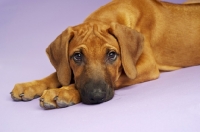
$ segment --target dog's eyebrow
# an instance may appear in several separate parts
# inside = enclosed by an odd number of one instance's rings
[[[79,52],[83,50],[87,51],[87,53],[89,49],[88,48],[85,44],[82,44],[78,46],[69,53],[73,54],[75,52]]]
[[[107,43],[102,47],[102,49],[106,49],[106,51],[111,51],[112,50],[118,53],[119,55],[119,50],[115,47]]]

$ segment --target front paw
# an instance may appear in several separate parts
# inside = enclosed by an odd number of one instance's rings
[[[15,101],[29,101],[42,95],[43,91],[46,89],[46,85],[40,82],[36,81],[31,81],[33,82],[22,83],[16,84],[13,89],[11,93],[9,94],[11,94],[11,98]]]
[[[80,95],[78,91],[74,88],[66,87],[67,88],[62,87],[64,88],[56,89],[45,90],[43,94],[40,99],[40,106],[45,109],[47,109],[62,108],[66,107],[76,104],[80,102]]]

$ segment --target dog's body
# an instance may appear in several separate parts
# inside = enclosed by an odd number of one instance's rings
[[[15,85],[11,95],[14,100],[30,100],[36,96],[41,96],[40,103],[41,107],[47,109],[61,107],[65,107],[70,105],[79,103],[81,101],[88,104],[99,103],[110,100],[114,94],[114,89],[117,89],[138,83],[155,79],[159,77],[160,71],[169,71],[200,64],[200,4],[176,5],[164,2],[160,2],[153,0],[115,0],[100,8],[89,16],[84,23],[74,27],[70,27],[61,34],[46,50],[51,62],[57,71],[46,78],[39,80]],[[57,89],[51,89],[61,87],[63,88]]]

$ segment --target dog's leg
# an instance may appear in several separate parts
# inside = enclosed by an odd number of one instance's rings
[[[57,75],[58,74],[54,73],[40,80],[37,80],[29,82],[16,84],[13,89],[11,93],[11,96],[14,101],[28,101],[33,99],[37,97],[39,97],[43,94],[44,90],[50,89],[53,88],[57,88],[61,86],[61,85],[58,80]]]
[[[64,86],[59,89],[55,89],[45,90],[43,94],[40,99],[40,106],[45,109],[61,108],[73,105],[79,103],[81,101],[80,96],[80,95],[77,89],[76,89],[74,84],[72,84],[68,86]]]

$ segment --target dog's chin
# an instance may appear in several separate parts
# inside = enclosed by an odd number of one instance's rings
[[[98,104],[109,101],[110,100],[114,97],[114,90],[110,89],[108,91],[104,93],[105,92],[101,93],[97,93],[92,95],[90,94],[84,94],[80,93],[81,95],[81,97],[82,103],[90,105],[94,104]]]

